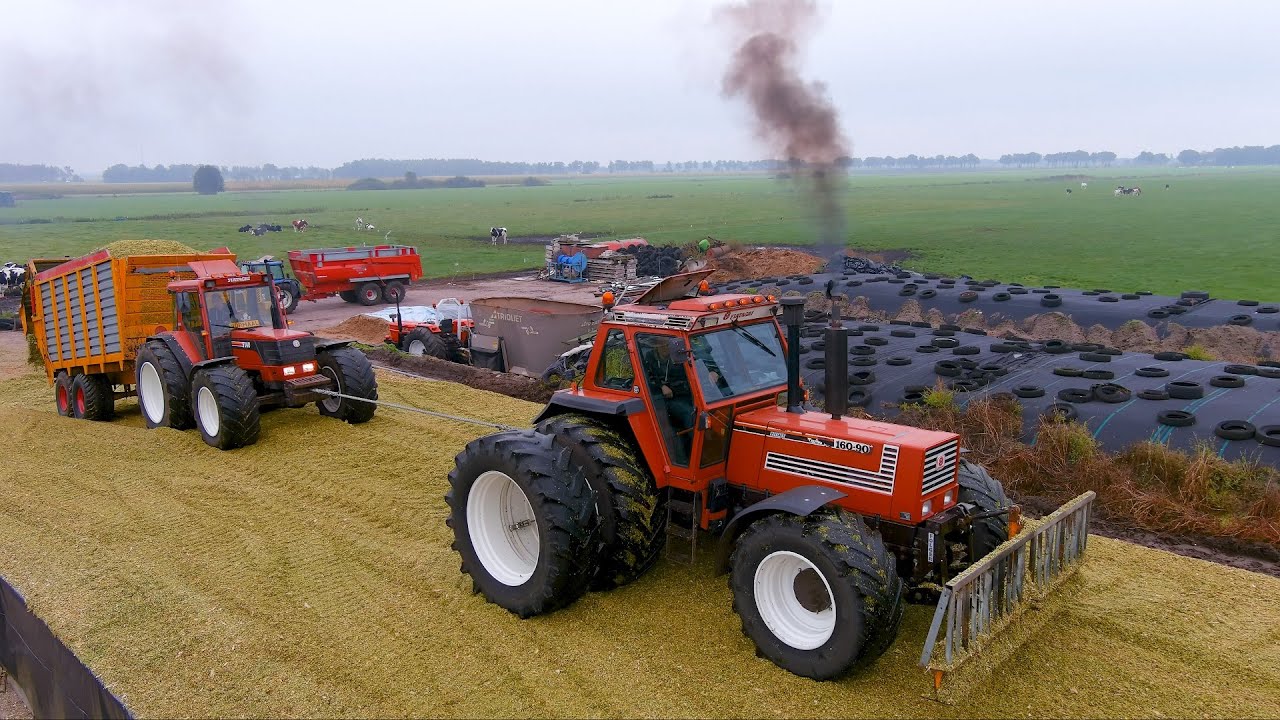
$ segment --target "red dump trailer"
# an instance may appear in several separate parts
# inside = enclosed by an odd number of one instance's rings
[[[303,290],[302,300],[315,300],[337,294],[345,301],[369,306],[380,302],[395,303],[403,299],[407,284],[422,277],[421,260],[416,248],[402,245],[378,245],[374,246],[296,250],[288,251],[288,261]]]

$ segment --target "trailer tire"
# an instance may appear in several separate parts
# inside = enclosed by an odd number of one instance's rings
[[[987,512],[999,509],[1008,509],[1011,504],[1003,489],[1002,484],[992,476],[983,466],[961,459],[958,475],[959,489],[958,502],[974,504],[980,512]],[[970,559],[971,563],[981,559],[1008,539],[1008,514],[979,519],[973,523],[975,557]]]
[[[395,304],[403,301],[406,293],[406,289],[404,284],[397,281],[387,283],[382,289],[382,298],[384,303],[391,304]]]
[[[425,327],[417,327],[405,335],[401,342],[401,348],[406,354],[417,356],[429,356],[449,360],[449,350],[442,338]]]
[[[197,427],[206,443],[221,450],[231,450],[251,445],[257,442],[260,432],[260,419],[258,395],[252,380],[246,371],[230,363],[198,369],[192,377],[191,403]]]
[[[804,517],[787,514],[771,514],[749,525],[735,543],[730,562],[730,587],[733,593],[733,607],[741,620],[743,633],[754,642],[760,656],[797,675],[818,680],[831,680],[870,663],[883,653],[896,637],[903,616],[902,587],[893,556],[889,554],[879,533],[869,528],[860,516],[838,509],[824,509]]]
[[[355,290],[344,290],[338,292],[338,296],[344,301],[350,303],[357,303],[357,296]]]
[[[55,395],[55,405],[60,416],[69,417],[74,417],[72,406],[72,395],[71,386],[73,382],[65,370],[59,370],[55,375],[54,387]]]
[[[383,289],[375,282],[367,282],[360,285],[355,292],[356,300],[360,305],[367,306],[378,304],[382,297]]]
[[[318,372],[333,380],[339,393],[369,400],[378,400],[377,384],[372,366],[366,356],[355,348],[344,346],[317,353]],[[325,397],[316,403],[321,415],[333,417],[351,424],[359,424],[371,420],[377,407],[374,403],[335,397]]]
[[[177,358],[165,343],[159,340],[152,340],[147,342],[139,352],[136,361],[136,388],[138,400],[146,426],[150,428],[165,427],[177,430],[191,429],[195,424],[190,400],[191,392],[190,385]]]
[[[105,376],[98,374],[83,374],[75,377],[71,385],[72,410],[76,418],[98,421],[110,420],[114,413],[114,398],[111,386]]]
[[[632,441],[596,418],[579,414],[562,414],[538,423],[537,430],[552,437],[555,445],[569,449],[571,462],[579,469],[595,494],[595,506],[598,514],[601,548],[597,570],[590,587],[596,590],[607,590],[623,586],[639,578],[657,562],[665,544],[667,520],[665,494],[660,492],[639,451]]]
[[[523,619],[567,606],[584,594],[595,572],[596,551],[599,543],[598,519],[590,486],[571,463],[569,452],[554,445],[552,438],[533,430],[500,432],[471,441],[455,459],[455,466],[448,476],[450,487],[445,496],[450,511],[445,523],[454,531],[452,549],[461,555],[461,572],[471,576],[473,591]],[[521,519],[510,527],[502,521],[501,515]]]

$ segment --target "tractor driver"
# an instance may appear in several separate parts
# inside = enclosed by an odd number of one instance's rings
[[[671,349],[672,343],[679,343],[681,339],[671,336],[642,335],[637,337],[650,392],[655,399],[662,398],[666,406],[666,417],[662,419],[674,435],[674,442],[668,442],[673,462],[683,465],[687,464],[691,448],[695,413],[690,382],[685,364],[676,360],[672,355]]]

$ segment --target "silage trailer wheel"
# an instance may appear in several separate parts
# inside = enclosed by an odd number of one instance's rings
[[[136,393],[145,423],[148,428],[166,427],[181,430],[188,429],[194,426],[190,398],[190,386],[177,359],[165,343],[159,340],[150,340],[139,351],[135,364]]]
[[[260,417],[258,396],[251,377],[241,368],[230,363],[198,369],[192,377],[192,405],[197,426],[206,444],[222,450],[231,450],[256,443],[260,433]]]
[[[837,509],[822,510],[805,517],[775,513],[753,523],[738,537],[730,562],[730,586],[733,592],[733,608],[741,618],[743,632],[755,643],[758,654],[792,673],[817,680],[833,679],[869,663],[883,653],[896,637],[903,615],[902,586],[893,557],[888,552],[879,533],[870,529],[859,515]]]
[[[992,476],[983,466],[961,459],[958,475],[959,490],[957,502],[973,504],[979,513],[1008,508],[1012,505],[1003,489],[1002,484]],[[975,562],[985,556],[1008,539],[1008,514],[1003,514],[985,518],[975,521],[972,527],[975,557],[969,559],[969,563]]]
[[[55,401],[55,405],[60,416],[69,417],[74,417],[71,402],[71,388],[72,380],[65,370],[59,370],[55,375],[54,387]]]
[[[445,499],[451,511],[445,523],[454,531],[452,547],[461,557],[461,571],[471,576],[474,589],[487,599],[524,619],[567,606],[584,594],[595,572],[599,540],[598,523],[592,489],[571,462],[569,453],[553,443],[550,436],[531,430],[499,432],[471,441],[456,458]]]
[[[607,590],[623,586],[640,577],[657,562],[665,545],[667,520],[666,497],[658,488],[635,444],[600,420],[584,415],[571,413],[548,418],[537,425],[538,431],[552,436],[556,445],[569,450],[571,460],[583,474],[595,494],[602,546],[597,573],[592,583],[592,589]]]
[[[377,400],[378,396],[376,379],[372,366],[367,357],[357,349],[345,346],[317,352],[318,373],[334,382],[334,390],[342,394],[369,400]],[[320,414],[354,424],[368,422],[374,415],[377,407],[375,403],[338,397],[324,397],[316,403]]]
[[[76,418],[98,421],[110,420],[114,413],[114,398],[110,382],[105,376],[98,374],[82,374],[75,377],[71,384],[72,410]]]
[[[409,355],[420,356],[429,356],[449,360],[449,349],[442,338],[425,327],[417,327],[405,335],[401,342],[401,349]]]

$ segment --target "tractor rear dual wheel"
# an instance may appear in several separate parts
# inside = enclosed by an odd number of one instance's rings
[[[178,359],[163,341],[152,340],[147,342],[139,352],[136,361],[136,391],[144,420],[148,428],[165,427],[180,430],[188,429],[194,426],[190,397],[190,386]]]
[[[741,619],[743,632],[756,644],[757,654],[793,673],[818,680],[833,679],[873,661],[885,651],[896,637],[903,616],[902,585],[894,561],[878,532],[871,530],[859,516],[839,509],[825,509],[805,517],[786,514],[770,515],[751,524],[737,540],[730,562],[730,586],[733,592],[733,607]]]
[[[369,360],[362,352],[347,346],[317,352],[318,373],[333,381],[335,391],[352,397],[325,397],[317,402],[320,414],[354,424],[365,423],[373,418],[377,405],[360,399],[377,400],[378,396],[376,378]]]
[[[572,461],[568,450],[555,444],[550,436],[531,430],[501,432],[474,440],[456,457],[445,499],[451,511],[445,523],[454,531],[452,547],[461,557],[461,571],[471,576],[474,591],[484,595],[486,599],[523,618],[545,613],[567,606],[584,594],[595,574],[600,535],[593,490]]]
[[[192,393],[191,402],[197,426],[206,444],[222,450],[231,450],[256,443],[260,433],[260,417],[258,396],[252,380],[246,371],[236,365],[222,364],[197,370],[192,378]]]
[[[572,461],[594,492],[602,545],[599,555],[598,569],[591,589],[606,590],[621,587],[640,577],[657,562],[665,545],[667,518],[665,494],[661,494],[635,443],[598,419],[585,415],[571,413],[548,418],[537,425],[538,431],[551,436],[557,446],[568,450]]]

